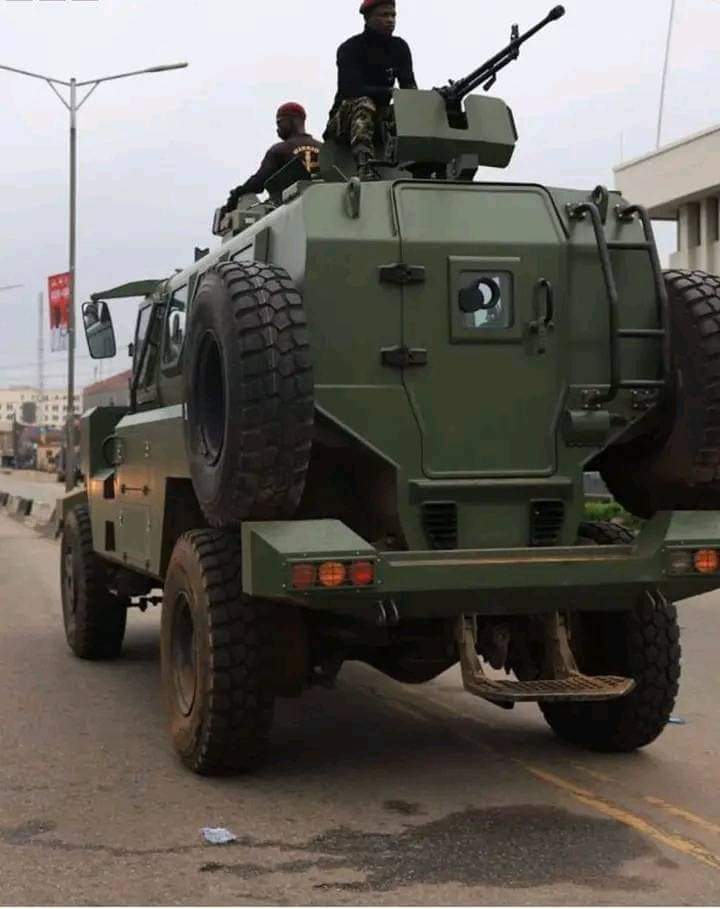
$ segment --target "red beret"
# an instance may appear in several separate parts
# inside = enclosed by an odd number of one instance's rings
[[[303,106],[294,102],[289,102],[280,106],[277,112],[277,117],[299,117],[305,119],[307,117],[306,112]]]
[[[363,0],[360,10],[360,14],[366,15],[379,5],[390,5],[395,6],[395,0]]]

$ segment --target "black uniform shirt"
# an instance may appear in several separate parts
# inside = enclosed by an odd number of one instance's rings
[[[400,37],[383,35],[367,27],[364,32],[350,39],[341,45],[337,54],[338,78],[338,91],[332,110],[333,115],[343,100],[368,96],[381,105],[389,105],[396,82],[403,89],[417,89],[410,46]]]
[[[312,174],[317,168],[321,145],[311,134],[301,134],[273,145],[266,154],[257,173],[251,177],[242,185],[236,188],[231,195],[236,201],[242,195],[248,193],[259,194],[263,192],[266,182],[283,167],[296,157],[300,157],[308,171]]]

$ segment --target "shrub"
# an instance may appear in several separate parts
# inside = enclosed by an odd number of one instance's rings
[[[638,532],[642,527],[644,522],[624,510],[621,505],[614,501],[609,501],[605,502],[587,502],[585,506],[585,520],[593,522],[610,522],[617,523],[633,531]]]

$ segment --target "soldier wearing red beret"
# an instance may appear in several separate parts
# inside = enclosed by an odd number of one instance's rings
[[[308,171],[313,174],[317,169],[321,143],[306,131],[306,111],[299,103],[289,102],[279,108],[276,115],[277,133],[281,141],[270,148],[267,152],[258,171],[241,185],[231,192],[226,207],[227,211],[235,210],[240,197],[245,194],[258,194],[262,193],[268,180],[283,167],[295,158],[300,158]]]
[[[394,129],[394,118],[391,105],[392,91],[396,84],[401,88],[412,89],[416,87],[411,50],[405,40],[394,36],[396,24],[396,6],[394,0],[363,0],[360,12],[365,18],[365,31],[341,45],[337,53],[338,89],[325,136],[350,144],[361,176],[371,176],[368,160],[374,157],[375,138],[379,128]]]

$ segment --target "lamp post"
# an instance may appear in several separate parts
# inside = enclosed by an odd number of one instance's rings
[[[661,144],[663,122],[667,81],[671,46],[673,33],[676,7],[676,0],[672,0],[671,4],[666,45],[661,90],[661,94],[658,123],[656,148],[659,149]]]
[[[80,82],[73,78],[68,81],[62,80],[0,64],[0,69],[46,82],[70,113],[70,203],[69,254],[70,300],[68,319],[68,374],[66,430],[66,491],[71,492],[75,484],[74,417],[75,377],[75,322],[76,251],[77,179],[77,112],[101,83],[146,74],[163,72],[188,67],[187,62],[158,66]],[[56,86],[62,86],[69,89],[69,100],[65,98]],[[78,89],[89,89],[78,102]]]

